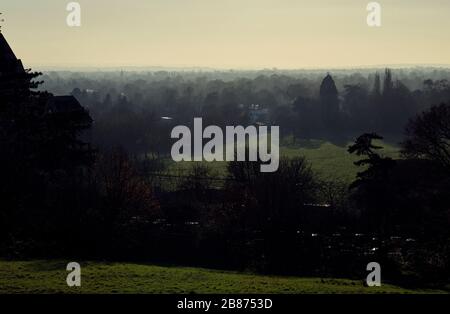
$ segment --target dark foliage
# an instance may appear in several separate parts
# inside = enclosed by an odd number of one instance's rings
[[[379,154],[380,146],[373,142],[383,138],[375,133],[363,133],[348,150],[361,158],[357,163],[362,169],[350,188],[341,183],[317,178],[304,158],[282,159],[276,173],[261,173],[259,162],[229,162],[226,177],[219,177],[205,165],[195,166],[188,173],[174,174],[166,171],[166,158],[171,146],[169,132],[175,124],[191,125],[193,117],[202,116],[207,124],[224,125],[277,123],[284,137],[305,138],[323,138],[345,141],[347,137],[371,129],[378,132],[399,134],[406,121],[420,109],[426,109],[430,100],[441,100],[449,95],[448,82],[441,80],[426,80],[422,89],[412,92],[387,69],[383,81],[378,73],[369,79],[361,76],[299,78],[271,73],[245,78],[232,76],[227,80],[194,76],[190,79],[168,73],[154,73],[144,77],[112,79],[64,78],[47,76],[54,89],[68,89],[90,112],[80,106],[77,110],[55,110],[53,94],[36,91],[38,74],[27,71],[9,71],[0,76],[0,170],[3,176],[0,185],[0,252],[2,256],[49,257],[74,256],[81,258],[141,260],[260,271],[283,274],[362,277],[368,261],[381,261],[386,277],[413,284],[448,283],[449,267],[450,184],[449,179],[449,110],[447,104],[431,108],[409,123],[404,147],[404,159],[390,159]],[[92,150],[86,140],[90,135],[98,150]]]

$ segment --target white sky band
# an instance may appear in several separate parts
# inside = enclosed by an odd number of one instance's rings
[[[450,0],[379,0],[382,10],[382,27],[367,26],[367,12],[366,7],[370,0],[190,0],[181,1],[149,0],[80,0],[82,27],[69,27],[66,23],[68,1],[45,0],[33,1],[1,0],[1,7],[5,20],[3,31],[14,50],[27,67],[46,66],[72,67],[173,66],[201,66],[219,68],[253,68],[277,67],[281,69],[346,67],[375,65],[450,64]]]

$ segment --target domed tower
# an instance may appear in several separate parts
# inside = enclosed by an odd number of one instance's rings
[[[334,126],[338,120],[339,110],[339,102],[338,91],[336,87],[335,83],[331,75],[328,73],[326,77],[323,80],[320,87],[320,100],[323,118],[326,125],[330,126]]]
[[[323,80],[320,87],[320,96],[322,97],[326,97],[330,96],[335,97],[337,98],[338,92],[334,81],[331,75],[328,73],[326,77]]]

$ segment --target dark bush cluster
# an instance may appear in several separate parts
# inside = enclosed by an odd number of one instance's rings
[[[351,186],[318,178],[304,158],[282,159],[276,173],[260,173],[260,162],[229,162],[225,175],[220,176],[203,164],[196,165],[187,172],[178,174],[168,170],[166,154],[170,145],[166,139],[173,123],[191,121],[194,115],[201,113],[211,122],[219,125],[251,123],[251,115],[268,107],[269,121],[279,121],[285,136],[337,134],[347,125],[355,130],[383,125],[382,129],[391,133],[403,119],[405,107],[418,97],[399,82],[392,82],[391,72],[387,70],[382,93],[380,78],[375,75],[373,92],[359,86],[346,85],[343,108],[333,79],[329,75],[321,84],[319,98],[303,97],[297,93],[308,93],[299,85],[291,85],[286,77],[258,78],[227,83],[217,81],[197,82],[207,90],[220,89],[217,93],[211,92],[204,99],[195,93],[196,89],[180,81],[175,89],[162,83],[155,83],[154,102],[162,106],[152,111],[136,106],[144,102],[142,95],[134,95],[134,105],[122,94],[114,102],[108,94],[101,100],[97,94],[79,90],[72,92],[83,102],[89,102],[94,121],[85,109],[74,112],[50,113],[48,104],[52,94],[32,91],[39,85],[32,81],[38,74],[26,73],[0,77],[0,170],[2,177],[0,184],[0,254],[5,257],[73,257],[90,259],[135,260],[249,270],[268,273],[361,278],[369,261],[381,262],[386,277],[409,284],[446,284],[449,278],[450,177],[449,172],[449,106],[444,104],[430,109],[409,122],[401,160],[381,156],[374,141],[382,138],[375,133],[365,133],[348,150],[360,157],[361,172]],[[435,82],[428,82],[420,98],[446,94],[448,84],[436,91]],[[391,112],[386,116],[359,108],[357,99],[373,109],[381,106]],[[271,107],[281,96],[292,100],[292,107]],[[252,84],[278,90],[276,95],[262,88],[251,93]],[[142,81],[126,87],[128,92],[136,92]],[[258,101],[263,108],[248,105]],[[203,105],[195,108],[198,98]],[[178,91],[181,85],[185,89],[181,95]],[[240,99],[248,100],[240,107]],[[408,108],[411,116],[416,109]]]

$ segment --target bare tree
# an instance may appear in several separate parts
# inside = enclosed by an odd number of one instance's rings
[[[429,110],[422,113],[408,123],[406,130],[407,138],[402,144],[402,155],[409,158],[414,158],[429,159],[435,161],[450,171],[450,105],[442,104],[438,106],[434,106]]]

